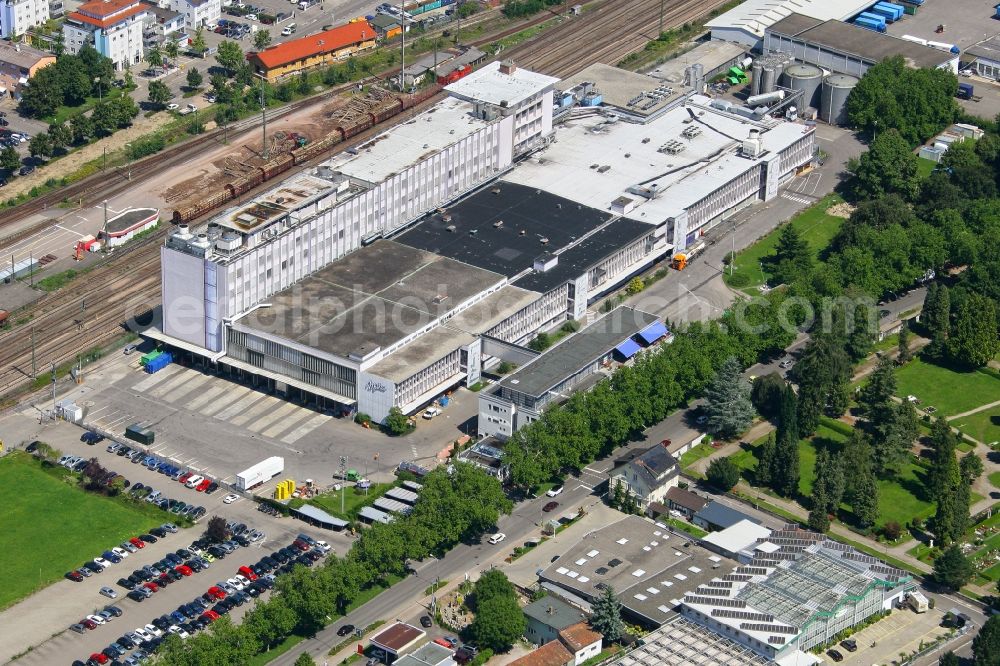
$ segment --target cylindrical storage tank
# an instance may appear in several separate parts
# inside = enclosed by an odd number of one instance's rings
[[[691,65],[693,79],[692,84],[696,92],[700,93],[704,91],[705,83],[704,68],[701,63],[695,63]]]
[[[756,94],[762,94],[771,92],[775,90],[777,81],[775,67],[771,65],[763,66],[761,83],[759,92]]]
[[[755,60],[752,65],[751,82],[751,94],[754,95],[760,94],[761,90],[763,64],[760,62]]]
[[[798,107],[804,109],[808,107],[819,108],[819,92],[823,77],[822,71],[813,65],[803,64],[792,64],[784,70],[785,87],[789,88],[795,91],[802,91],[802,97]]]
[[[820,113],[823,120],[830,124],[841,125],[846,124],[846,101],[851,91],[859,82],[858,78],[846,75],[835,74],[828,77],[823,81],[821,91],[821,104]]]

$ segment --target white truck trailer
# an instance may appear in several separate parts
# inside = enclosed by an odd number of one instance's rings
[[[275,456],[267,459],[237,474],[236,477],[235,486],[238,490],[245,491],[249,490],[266,482],[283,472],[284,468],[284,458]]]

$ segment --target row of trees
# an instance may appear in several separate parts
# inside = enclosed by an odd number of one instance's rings
[[[983,367],[1000,351],[1000,340],[997,336],[998,315],[997,302],[984,295],[963,289],[956,290],[956,301],[953,306],[951,292],[947,285],[930,284],[925,300],[922,321],[932,341],[925,353],[932,358],[970,367]]]
[[[32,137],[29,143],[29,153],[34,157],[47,158],[67,152],[70,147],[87,143],[90,139],[110,135],[119,129],[128,127],[139,113],[139,109],[135,102],[126,94],[97,103],[90,116],[79,114],[72,117],[69,123],[51,123],[47,131],[39,133]]]
[[[473,600],[475,608],[475,618],[469,628],[469,632],[479,648],[487,648],[496,653],[508,651],[516,641],[522,637],[526,629],[526,620],[519,605],[516,591],[504,573],[498,569],[490,569],[482,574],[473,587]]]
[[[460,541],[472,541],[494,526],[502,513],[509,512],[512,506],[496,479],[469,465],[456,463],[451,474],[441,467],[424,478],[420,501],[409,516],[390,525],[376,524],[366,529],[345,557],[332,556],[314,570],[298,566],[291,573],[279,576],[274,593],[268,601],[258,602],[247,614],[242,624],[234,626],[225,617],[214,623],[210,629],[186,640],[171,638],[161,647],[162,663],[172,666],[202,666],[206,664],[245,664],[256,654],[275,645],[293,632],[311,636],[335,616],[345,613],[362,591],[373,586],[384,585],[407,574],[408,561],[422,559],[432,554],[441,555]]]

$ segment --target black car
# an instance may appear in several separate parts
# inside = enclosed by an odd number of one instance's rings
[[[142,593],[137,590],[134,590],[127,593],[126,596],[130,599],[139,603],[143,602],[147,597]]]
[[[180,548],[175,551],[175,553],[178,557],[184,560],[192,558],[194,555],[192,552],[184,548]]]
[[[258,597],[265,589],[256,582],[254,582],[245,588],[244,592],[253,598]]]
[[[118,638],[117,642],[126,648],[130,650],[137,646],[137,642],[130,636],[127,634]]]
[[[844,648],[850,652],[855,652],[858,648],[857,643],[855,639],[846,639],[840,642],[840,646]]]
[[[101,566],[92,561],[89,561],[83,564],[83,568],[85,568],[93,573],[100,573],[104,570]]]
[[[32,165],[26,165],[21,167],[19,171],[19,175],[24,176],[31,174],[35,171],[35,167]],[[4,125],[7,123],[0,118],[0,125]]]
[[[431,628],[433,623],[429,615],[425,615],[420,618],[420,624],[425,628]]]
[[[221,602],[220,602],[213,606],[212,610],[219,615],[223,615],[228,614],[229,610],[228,605],[225,605]]]
[[[347,636],[355,631],[355,626],[351,624],[347,624],[340,627],[337,631],[337,636],[342,637]]]
[[[141,534],[138,538],[144,542],[150,544],[155,543],[159,540],[151,534]]]
[[[836,649],[831,649],[827,651],[827,655],[835,662],[839,662],[844,659],[843,655]]]
[[[125,589],[130,591],[135,589],[136,583],[129,579],[124,577],[117,580],[117,584]]]
[[[207,494],[211,494],[217,491],[220,485],[214,481],[209,485],[204,492]]]
[[[175,553],[169,553],[163,558],[176,566],[183,562],[183,558]]]
[[[223,549],[217,545],[212,545],[207,550],[212,556],[220,559],[224,559],[228,553]]]
[[[106,611],[115,617],[120,617],[124,614],[120,607],[113,605],[108,605],[102,610]]]
[[[150,533],[155,536],[159,538],[165,538],[167,534],[167,531],[161,527],[155,527],[150,529]]]
[[[165,615],[160,615],[162,616],[152,619],[152,624],[157,628],[166,631],[173,622],[169,617]]]
[[[249,539],[242,535],[237,535],[234,539],[240,546],[245,547],[249,547],[251,543]]]

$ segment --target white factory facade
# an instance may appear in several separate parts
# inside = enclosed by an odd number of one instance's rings
[[[712,106],[709,98],[686,91],[651,117],[638,121],[617,112],[614,99],[579,116],[564,107],[567,93],[554,78],[495,62],[446,88],[451,96],[423,113],[210,219],[202,229],[179,227],[162,248],[162,320],[149,334],[206,362],[266,384],[268,388],[336,409],[357,410],[381,421],[394,406],[410,414],[457,384],[478,382],[481,370],[507,353],[524,353],[523,345],[537,333],[586,316],[589,304],[683,247],[745,205],[775,196],[779,186],[813,158],[813,128],[783,121],[747,118]]]

